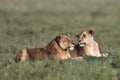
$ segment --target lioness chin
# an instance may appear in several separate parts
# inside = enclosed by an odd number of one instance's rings
[[[66,34],[61,34],[57,35],[45,48],[37,48],[29,49],[25,48],[20,51],[17,55],[15,59],[17,61],[15,62],[20,61],[24,61],[28,59],[28,60],[32,60],[33,61],[37,59],[40,60],[45,59],[45,57],[49,56],[56,60],[62,60],[66,59],[71,58],[70,54],[69,53],[69,49],[73,49],[74,48],[74,44],[72,38],[71,39],[70,35]]]

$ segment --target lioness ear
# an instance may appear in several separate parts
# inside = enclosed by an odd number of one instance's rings
[[[68,34],[66,35],[70,37],[70,34]]]
[[[60,39],[61,35],[62,34],[58,34],[57,38]]]
[[[77,33],[76,32],[75,37],[79,37],[79,33]]]
[[[94,29],[89,29],[88,31],[92,36],[94,32]]]

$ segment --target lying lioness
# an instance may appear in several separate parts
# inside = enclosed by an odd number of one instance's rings
[[[98,43],[94,40],[93,36],[94,30],[93,29],[89,29],[89,30],[84,31],[76,35],[77,39],[78,37],[79,42],[76,46],[75,44],[75,47],[73,51],[70,51],[71,56],[75,57],[74,56],[76,57],[77,56],[86,56],[84,55],[88,56],[99,57],[106,57],[109,55],[107,54],[100,54]]]
[[[29,49],[25,48],[20,51],[17,55],[15,59],[17,61],[24,61],[28,59],[31,60],[36,60],[36,59],[40,60],[45,59],[45,57],[49,56],[56,60],[62,60],[70,58],[69,49],[73,50],[72,49],[74,48],[74,44],[72,38],[71,39],[70,35],[66,34],[60,34],[54,38],[45,48],[37,48]]]

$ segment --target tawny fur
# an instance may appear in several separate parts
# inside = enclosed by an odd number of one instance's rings
[[[33,61],[37,59],[41,60],[44,59],[49,56],[54,59],[57,60],[62,60],[70,58],[69,48],[72,47],[73,47],[73,41],[71,37],[69,35],[65,34],[60,34],[52,40],[45,48],[38,48],[28,49],[26,48],[21,50],[17,55],[15,59],[17,61],[24,61],[28,59]]]
[[[69,50],[70,55],[72,58],[79,57],[83,57],[84,53],[82,46],[80,49],[79,44],[77,44],[75,45],[73,50]]]
[[[75,56],[73,57],[80,56],[84,56],[82,57],[87,56],[100,57],[107,57],[108,56],[107,52],[106,54],[101,54],[99,48],[98,43],[94,40],[93,36],[94,30],[92,29],[84,31],[83,32],[76,35],[77,39],[78,37],[79,43],[76,45],[74,46],[76,46],[73,51],[70,51],[71,56]]]

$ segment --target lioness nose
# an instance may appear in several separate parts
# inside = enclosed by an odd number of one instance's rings
[[[81,40],[77,41],[79,42],[83,41]]]

